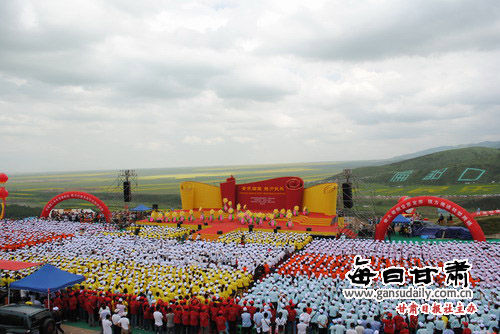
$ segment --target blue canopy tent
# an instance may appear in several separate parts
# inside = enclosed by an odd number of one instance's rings
[[[50,307],[50,292],[54,292],[81,282],[85,280],[84,276],[70,273],[59,269],[49,264],[46,264],[32,274],[10,284],[10,288],[15,289],[32,291],[42,293],[47,293],[49,296],[49,309]]]
[[[136,207],[130,210],[131,211],[137,211],[141,212],[148,211],[152,210],[152,208],[150,208],[142,204],[141,204]]]
[[[410,219],[407,218],[400,214],[398,216],[394,218],[393,223],[409,223],[411,222]]]

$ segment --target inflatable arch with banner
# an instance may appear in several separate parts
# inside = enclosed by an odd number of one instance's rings
[[[111,222],[111,213],[110,211],[104,202],[95,196],[88,193],[75,191],[71,191],[69,192],[65,192],[55,196],[45,205],[40,216],[41,218],[45,218],[49,217],[51,210],[59,203],[66,200],[73,199],[78,199],[86,201],[93,204],[103,213],[105,217],[107,222]]]
[[[440,208],[449,212],[457,217],[466,225],[475,241],[486,241],[484,233],[472,214],[457,204],[446,199],[432,196],[418,196],[420,197],[406,198],[400,201],[387,212],[376,227],[375,236],[375,240],[384,240],[388,228],[396,216],[408,209],[425,206],[430,206]]]
[[[474,217],[483,217],[487,216],[500,215],[500,209],[496,209],[498,210],[481,211],[473,212],[470,214]]]

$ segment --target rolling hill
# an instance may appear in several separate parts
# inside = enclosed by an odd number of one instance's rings
[[[470,147],[466,148],[448,150],[429,154],[414,158],[379,166],[372,166],[356,168],[352,170],[354,176],[367,183],[371,183],[391,185],[418,185],[422,184],[437,185],[445,185],[475,183],[484,184],[500,181],[500,149],[496,148],[478,147]],[[342,176],[338,174],[326,180],[333,180]]]
[[[485,141],[483,142],[475,143],[458,145],[454,146],[443,146],[435,147],[424,150],[419,151],[412,153],[396,156],[385,160],[385,163],[397,162],[435,153],[439,152],[444,151],[463,148],[476,147],[500,148],[500,141]]]

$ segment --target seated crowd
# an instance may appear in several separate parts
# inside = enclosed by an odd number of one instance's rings
[[[159,333],[299,333],[372,334],[381,333],[458,334],[498,332],[500,245],[496,243],[469,243],[449,242],[443,243],[383,242],[355,239],[313,239],[307,235],[257,232],[236,234],[216,241],[187,240],[180,242],[176,240],[182,229],[159,227],[142,227],[136,236],[134,228],[119,233],[106,224],[91,224],[32,220],[28,224],[24,221],[8,221],[9,227],[32,234],[64,231],[72,236],[44,242],[32,242],[13,250],[0,252],[0,259],[35,262],[48,262],[66,271],[84,275],[87,279],[78,286],[53,294],[49,307],[66,319],[87,321],[91,326],[101,326],[103,333],[129,333],[131,328],[141,328]],[[341,291],[353,287],[346,277],[353,268],[356,254],[369,260],[371,268],[378,271],[393,266],[408,268],[430,266],[443,268],[444,261],[467,258],[471,266],[471,287],[478,312],[463,315],[399,314],[396,307],[402,300],[367,300],[347,299]],[[444,275],[437,275],[434,283],[426,287],[433,290],[444,286]],[[33,294],[30,303],[49,305],[48,299]],[[375,278],[370,288],[383,288],[381,279]],[[2,283],[12,282],[12,278],[3,272]],[[23,277],[37,269],[30,268],[19,272]],[[411,283],[406,276],[404,287],[390,286],[396,289],[407,288]],[[265,276],[256,275],[264,267]],[[0,236],[6,238],[7,229]],[[296,248],[301,250],[290,255]]]

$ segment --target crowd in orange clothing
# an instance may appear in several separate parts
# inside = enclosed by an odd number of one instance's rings
[[[4,233],[0,233],[0,250],[9,251],[31,246],[55,241],[67,238],[74,237],[74,234],[62,234],[53,232],[39,231],[28,232],[24,231],[13,230],[9,230]]]
[[[326,277],[345,279],[346,274],[351,270],[354,262],[355,255],[333,255],[313,253],[304,253],[295,254],[278,269],[278,274],[291,276],[304,275],[315,278]],[[417,258],[403,259],[399,260],[381,257],[370,256],[372,268],[376,271],[380,271],[386,268],[393,267],[402,267],[407,268],[433,266],[443,268],[444,264],[442,261],[424,260]],[[443,283],[445,279],[445,275],[442,273],[436,275],[434,280],[439,284]],[[472,286],[475,286],[479,280],[471,277],[469,280]],[[408,275],[406,279],[409,284],[410,280]],[[376,281],[380,278],[376,277],[373,279]]]

